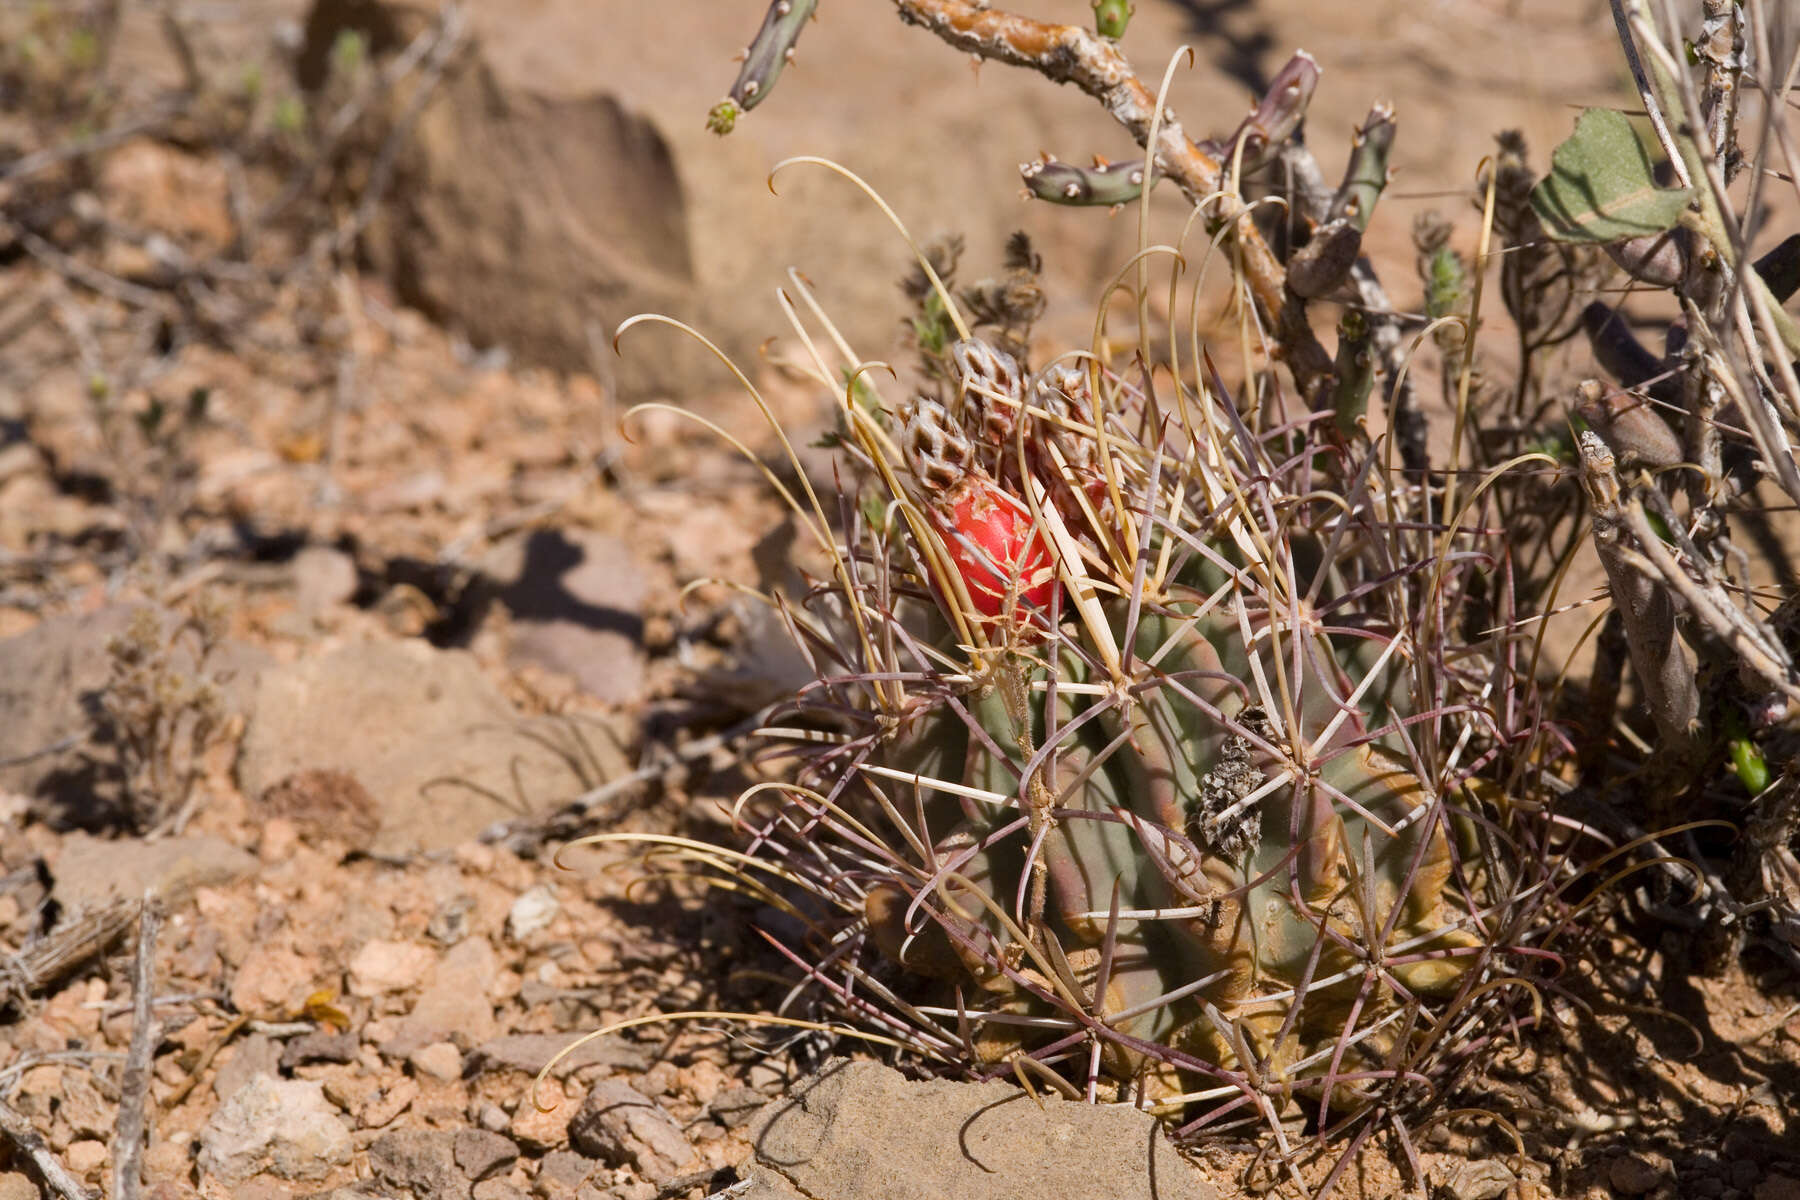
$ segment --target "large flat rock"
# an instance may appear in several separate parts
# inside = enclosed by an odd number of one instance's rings
[[[913,1082],[881,1064],[837,1060],[797,1086],[792,1096],[767,1105],[750,1132],[756,1156],[745,1172],[755,1181],[748,1195],[764,1200],[791,1200],[795,1195],[850,1200],[1013,1200],[1021,1196],[1056,1197],[1060,1200],[1217,1200],[1218,1192],[1180,1157],[1152,1116],[1130,1108],[1086,1105],[1047,1095],[1040,1106],[1016,1087],[1005,1083],[972,1084],[941,1080]]]

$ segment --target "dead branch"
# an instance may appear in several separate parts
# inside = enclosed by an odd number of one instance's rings
[[[1644,691],[1659,734],[1672,749],[1693,746],[1700,702],[1693,663],[1676,630],[1674,607],[1667,583],[1654,574],[1635,569],[1632,555],[1626,544],[1621,488],[1615,456],[1599,435],[1588,429],[1580,435],[1581,472],[1593,506],[1592,539],[1607,575],[1615,609],[1621,619],[1634,670]]]

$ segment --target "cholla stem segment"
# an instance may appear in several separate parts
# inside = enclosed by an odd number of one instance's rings
[[[1143,165],[1141,160],[1116,163],[1097,161],[1092,167],[1081,167],[1044,155],[1038,160],[1020,165],[1020,173],[1030,194],[1036,198],[1061,205],[1115,207],[1137,200],[1142,193]]]
[[[1101,36],[1112,39],[1117,39],[1124,36],[1135,7],[1127,0],[1093,0],[1096,30]]]
[[[1362,237],[1375,205],[1387,183],[1389,154],[1395,129],[1391,106],[1384,103],[1374,106],[1363,126],[1356,131],[1346,176],[1328,211],[1328,219],[1313,232],[1311,239],[1293,258],[1288,265],[1288,284],[1301,298],[1321,298],[1339,289],[1349,278],[1360,253]],[[1341,369],[1345,353],[1340,345],[1338,360]]]
[[[1221,160],[1229,160],[1241,143],[1240,175],[1246,175],[1269,163],[1298,128],[1304,118],[1321,73],[1316,60],[1304,51],[1298,51],[1279,71],[1260,101],[1231,137],[1215,149]]]
[[[1140,145],[1147,148],[1155,123],[1155,172],[1174,181],[1191,204],[1204,207],[1211,229],[1231,228],[1243,273],[1268,328],[1280,326],[1279,316],[1288,301],[1284,268],[1246,215],[1246,204],[1234,193],[1221,193],[1224,171],[1220,158],[1190,140],[1172,111],[1164,108],[1158,121],[1156,94],[1138,77],[1115,43],[1082,27],[1048,23],[963,0],[893,0],[903,21],[924,27],[955,48],[989,59],[1032,69],[1055,82],[1073,84],[1100,102]],[[1330,381],[1332,361],[1304,321],[1290,322],[1280,352],[1305,392],[1311,394]]]
[[[708,129],[721,135],[731,132],[738,116],[759,104],[773,89],[785,65],[794,61],[795,47],[805,24],[815,13],[818,0],[773,0],[755,37],[746,51],[743,65],[727,97],[712,109],[708,118]]]
[[[1351,154],[1344,179],[1330,210],[1331,220],[1347,220],[1359,231],[1365,230],[1378,200],[1388,181],[1390,153],[1396,129],[1392,105],[1382,101],[1372,107],[1364,123],[1354,134]]]

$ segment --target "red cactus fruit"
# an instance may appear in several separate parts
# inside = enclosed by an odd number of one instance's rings
[[[1054,561],[1042,531],[1036,527],[1026,506],[983,475],[970,475],[946,497],[934,513],[952,558],[963,579],[975,608],[984,618],[998,618],[1008,593],[1016,586],[1017,601],[1012,614],[1014,620],[1022,619],[1026,608],[1047,608],[1057,585]]]

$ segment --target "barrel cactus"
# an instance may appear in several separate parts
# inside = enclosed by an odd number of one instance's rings
[[[904,397],[886,398],[868,365],[825,360],[836,330],[804,338],[814,376],[838,395],[839,502],[784,487],[831,564],[807,595],[775,602],[818,677],[769,728],[782,776],[749,789],[732,814],[748,841],[741,853],[662,841],[787,913],[785,936],[769,935],[805,979],[785,1007],[978,1076],[1004,1074],[1075,1097],[1150,1107],[1187,1135],[1267,1124],[1282,1141],[1403,1118],[1431,1105],[1519,1010],[1558,930],[1559,855],[1541,797],[1552,740],[1526,666],[1533,635],[1510,618],[1502,532],[1482,522],[1490,480],[1443,485],[1389,468],[1390,449],[1325,412],[1291,411],[1277,389],[1253,375],[1234,397],[1195,340],[1148,371],[1146,354],[1070,353],[1028,364],[1026,336],[978,336],[928,258],[921,258],[921,365]],[[824,320],[797,274],[794,294]]]

